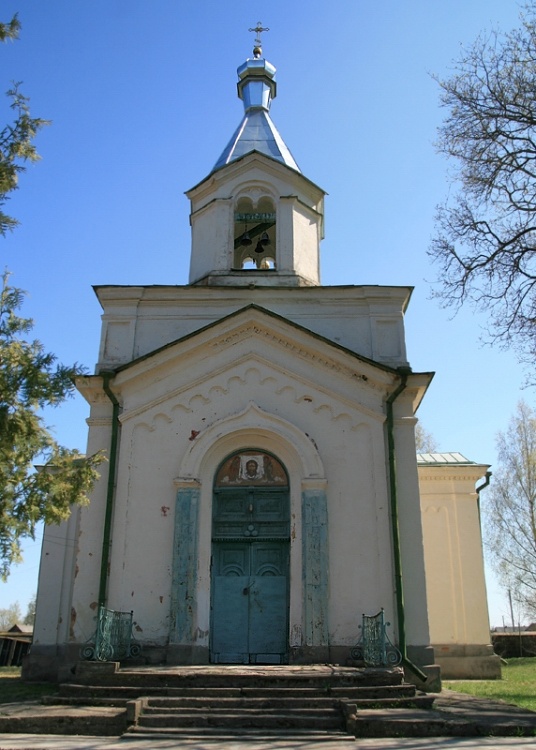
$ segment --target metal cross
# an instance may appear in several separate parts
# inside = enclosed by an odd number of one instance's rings
[[[247,29],[250,32],[256,32],[255,45],[259,46],[263,45],[260,37],[261,32],[269,31],[270,29],[266,27],[262,27],[262,22],[258,21],[256,27]]]

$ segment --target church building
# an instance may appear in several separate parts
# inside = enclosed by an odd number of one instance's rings
[[[359,637],[361,616],[384,610],[389,638],[399,649],[408,677],[425,674],[437,685],[438,663],[446,675],[498,676],[498,659],[491,652],[475,484],[489,468],[452,453],[415,456],[415,415],[434,374],[411,370],[405,345],[404,314],[413,289],[399,286],[321,286],[319,268],[320,245],[324,232],[324,191],[303,174],[268,114],[276,92],[275,67],[263,57],[258,39],[251,58],[238,68],[238,95],[244,104],[244,118],[209,174],[186,193],[191,205],[191,254],[189,284],[177,286],[99,286],[94,289],[103,310],[101,344],[94,375],[78,378],[77,387],[90,404],[88,455],[103,449],[108,457],[87,507],[75,507],[69,521],[46,530],[41,561],[34,642],[24,670],[30,678],[66,678],[95,632],[98,606],[133,613],[134,635],[148,664],[346,664]]]

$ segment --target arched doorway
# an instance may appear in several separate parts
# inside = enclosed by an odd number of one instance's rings
[[[252,449],[238,452],[228,457],[217,471],[214,487],[212,523],[211,596],[211,623],[210,660],[214,663],[286,663],[288,659],[289,564],[290,521],[288,477],[285,468],[274,456],[262,451]]]

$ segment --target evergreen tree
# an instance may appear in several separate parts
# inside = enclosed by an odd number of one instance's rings
[[[58,444],[44,424],[41,411],[45,407],[58,405],[74,392],[73,378],[83,372],[78,365],[68,367],[58,364],[54,355],[46,352],[40,342],[24,339],[33,327],[33,321],[17,316],[24,297],[22,291],[9,286],[7,271],[4,276],[0,298],[0,578],[6,579],[12,564],[21,560],[21,539],[34,536],[37,522],[55,523],[68,518],[72,504],[87,502],[87,494],[98,475],[96,468],[104,457],[100,454],[87,458]],[[0,235],[5,236],[18,222],[2,211],[10,193],[17,188],[18,175],[25,169],[24,163],[39,158],[32,140],[46,121],[30,116],[28,102],[16,85],[8,92],[16,119],[0,132]],[[20,27],[16,14],[9,23],[0,23],[0,42],[17,39]],[[34,467],[36,462],[43,464],[37,471]]]
[[[57,443],[44,423],[41,411],[44,407],[58,405],[74,392],[73,379],[83,371],[77,364],[69,367],[57,363],[55,355],[46,352],[40,341],[27,341],[25,337],[32,330],[33,322],[16,315],[24,296],[21,290],[8,286],[8,275],[4,273],[3,285],[0,295],[0,577],[6,578],[12,563],[20,561],[20,539],[34,536],[36,524],[40,521],[58,523],[69,516],[72,504],[87,502],[87,495],[98,475],[96,468],[103,458],[100,453],[88,458]],[[33,469],[36,463],[43,464],[38,470]]]
[[[15,83],[7,93],[11,101],[10,107],[14,111],[15,117],[14,121],[6,125],[0,132],[0,235],[4,235],[18,224],[17,220],[4,213],[3,209],[8,199],[8,194],[17,188],[19,174],[25,170],[25,161],[36,161],[40,158],[33,143],[36,133],[49,122],[40,118],[34,118],[30,117],[29,100],[20,92],[20,83]],[[0,23],[0,42],[17,39],[20,28],[20,24],[16,15],[7,23]]]

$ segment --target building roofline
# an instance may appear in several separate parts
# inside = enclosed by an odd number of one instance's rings
[[[181,343],[189,340],[230,320],[242,314],[248,310],[255,310],[296,330],[308,335],[330,347],[372,367],[394,375],[398,374],[398,368],[375,361],[349,349],[287,318],[256,304],[252,303],[240,308],[227,315],[177,339],[167,343],[160,347],[115,368],[106,368],[106,371],[117,374],[125,371],[148,359]],[[412,373],[410,375],[428,375],[431,379],[435,373]]]

